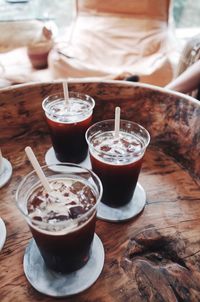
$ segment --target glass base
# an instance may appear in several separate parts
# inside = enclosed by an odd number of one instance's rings
[[[133,196],[130,202],[127,204],[121,207],[116,208],[110,207],[107,205],[101,202],[99,203],[97,213],[97,217],[102,220],[104,220],[110,222],[120,222],[128,220],[135,217],[136,216],[142,211],[145,206],[146,202],[146,195],[145,191],[142,186],[141,186],[138,182]]]
[[[66,274],[58,273],[51,270],[47,268],[42,257],[34,240],[32,239],[29,243],[25,251],[24,258],[23,262],[24,272],[29,282],[35,289],[41,293],[45,294],[52,297],[65,297],[77,294],[89,288],[98,278],[103,268],[105,255],[103,245],[99,237],[95,233],[91,251],[90,258],[84,267],[72,273]]]
[[[0,175],[0,188],[4,186],[10,179],[12,175],[12,167],[11,163],[6,159],[4,157],[2,162],[3,166],[3,170],[1,174]]]
[[[46,152],[45,157],[45,161],[47,165],[56,164],[63,163],[59,161],[56,157],[53,147],[52,147]],[[85,160],[78,164],[79,165],[84,167],[88,169],[91,169],[91,165],[90,160],[88,155]]]

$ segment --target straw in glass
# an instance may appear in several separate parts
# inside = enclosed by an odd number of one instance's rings
[[[69,101],[69,97],[68,84],[67,80],[65,80],[64,82],[63,80],[63,85],[64,99],[64,103],[65,107],[68,105]]]
[[[120,107],[116,107],[115,110],[115,121],[114,136],[115,138],[119,138],[120,126],[120,111],[121,111]]]
[[[41,168],[37,159],[31,148],[32,147],[27,146],[25,149],[26,154],[33,167],[41,182],[41,183],[47,192],[49,193],[53,190],[52,189],[42,169]]]

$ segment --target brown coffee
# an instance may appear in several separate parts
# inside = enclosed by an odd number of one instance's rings
[[[49,268],[59,272],[71,272],[79,269],[89,260],[90,248],[94,236],[96,216],[96,209],[92,210],[96,202],[96,198],[92,188],[86,182],[71,178],[64,179],[60,178],[50,179],[50,184],[53,189],[52,193],[48,193],[40,186],[33,190],[28,200],[27,207],[29,216],[32,222],[30,226],[33,236],[44,260],[46,264]]]

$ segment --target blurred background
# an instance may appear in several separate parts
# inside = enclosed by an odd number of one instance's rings
[[[0,21],[17,20],[37,19],[42,20],[53,20],[58,27],[60,33],[66,26],[70,24],[75,12],[75,0],[64,0],[60,1],[56,0],[22,0],[22,2],[15,0],[0,0]],[[196,31],[200,28],[200,22],[199,18],[200,10],[200,1],[188,0],[173,0],[172,4],[173,16],[173,20],[175,29],[178,29],[178,33],[184,32],[186,37],[190,34],[191,30]]]
[[[81,33],[76,41],[77,47],[71,51],[71,46],[70,42],[76,24],[77,0],[0,0],[0,24],[4,29],[5,23],[9,25],[8,29],[1,30],[0,43],[0,87],[2,86],[30,81],[38,81],[50,80],[69,76],[67,72],[70,70],[71,77],[77,77],[71,73],[73,61],[71,58],[80,58],[90,52],[90,46],[87,50],[87,42],[83,41],[80,49],[80,39],[84,40],[81,29],[88,26],[85,39],[90,41],[91,37],[86,35],[93,30],[87,19],[82,19],[84,23],[82,23],[77,26]],[[166,78],[166,82],[176,75],[176,71],[180,56],[184,47],[191,38],[200,34],[200,23],[199,19],[200,11],[200,0],[196,1],[192,0],[171,0],[169,19],[166,23],[170,31],[171,39],[166,48],[159,53],[159,49],[168,38],[165,31],[161,25],[159,37],[158,32],[154,31],[155,39],[154,43],[148,42],[153,35],[147,31],[142,29],[142,34],[147,34],[146,40],[149,45],[147,49],[147,54],[149,51],[149,59],[153,58],[152,48],[153,47],[157,56],[148,67],[156,70],[149,70],[146,64],[146,69],[142,67],[143,62],[141,61],[141,69],[146,72],[150,79],[151,74],[159,70],[162,76],[158,75],[156,81],[150,81],[145,78],[140,80],[149,83],[163,86],[167,83],[161,83],[157,80]],[[52,32],[52,41],[48,41],[48,36],[44,36],[47,41],[45,45],[38,44],[30,38],[34,29],[30,22],[25,22],[23,30],[29,30],[28,34],[23,36],[22,30],[14,31],[14,27],[15,21],[32,21],[40,24],[40,31],[43,36],[48,33],[42,31],[45,26]],[[164,73],[161,72],[161,65],[165,64],[164,56],[171,74],[167,79],[166,68]],[[141,41],[145,41],[145,37],[141,36],[135,44],[131,37],[128,42],[133,41],[136,49]],[[96,66],[90,55],[88,60],[79,60],[84,64],[90,62],[92,66]],[[169,1],[160,0],[161,11]],[[82,64],[78,73],[82,78],[81,70],[88,70],[88,66],[84,69]],[[101,34],[101,41],[107,37],[107,32]],[[184,58],[186,65],[190,64],[190,57]],[[132,17],[130,17],[130,37],[132,32]],[[139,59],[146,52],[142,47]],[[133,70],[141,74],[137,69],[133,63]],[[29,41],[25,41],[29,33]],[[137,0],[133,0],[133,3],[138,4]],[[121,70],[123,76],[123,63]],[[104,67],[104,60],[101,66]],[[21,44],[17,45],[19,40]],[[95,52],[96,57],[100,60]],[[122,23],[120,29],[123,28]],[[50,67],[48,71],[46,67]],[[132,58],[132,61],[137,60]],[[158,48],[157,54],[156,47]]]

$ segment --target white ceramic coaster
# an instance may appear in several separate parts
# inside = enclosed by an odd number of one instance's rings
[[[6,229],[4,221],[0,218],[0,251],[1,251],[4,245],[6,238]]]
[[[103,268],[105,255],[103,245],[99,237],[95,234],[91,250],[91,254],[89,259],[86,265],[80,269],[72,273],[68,274],[63,274],[54,272],[46,267],[34,240],[31,240],[25,251],[24,259],[23,264],[25,274],[28,280],[33,287],[40,292],[49,296],[56,297],[65,297],[77,294],[87,289],[96,281],[100,274]]]
[[[97,217],[100,219],[111,222],[120,222],[128,220],[136,216],[142,211],[145,206],[146,202],[146,194],[142,186],[141,186],[138,182],[133,196],[130,202],[127,204],[121,207],[116,208],[110,207],[101,202],[99,203],[97,213]]]
[[[47,165],[56,164],[63,163],[61,162],[56,158],[55,153],[53,147],[52,147],[46,152],[45,157],[45,161]],[[78,164],[79,165],[84,167],[88,169],[91,169],[91,165],[90,160],[88,155],[85,160]]]
[[[4,186],[10,179],[12,175],[12,168],[11,164],[7,159],[3,158],[2,163],[3,167],[2,171],[0,175],[0,188]]]

